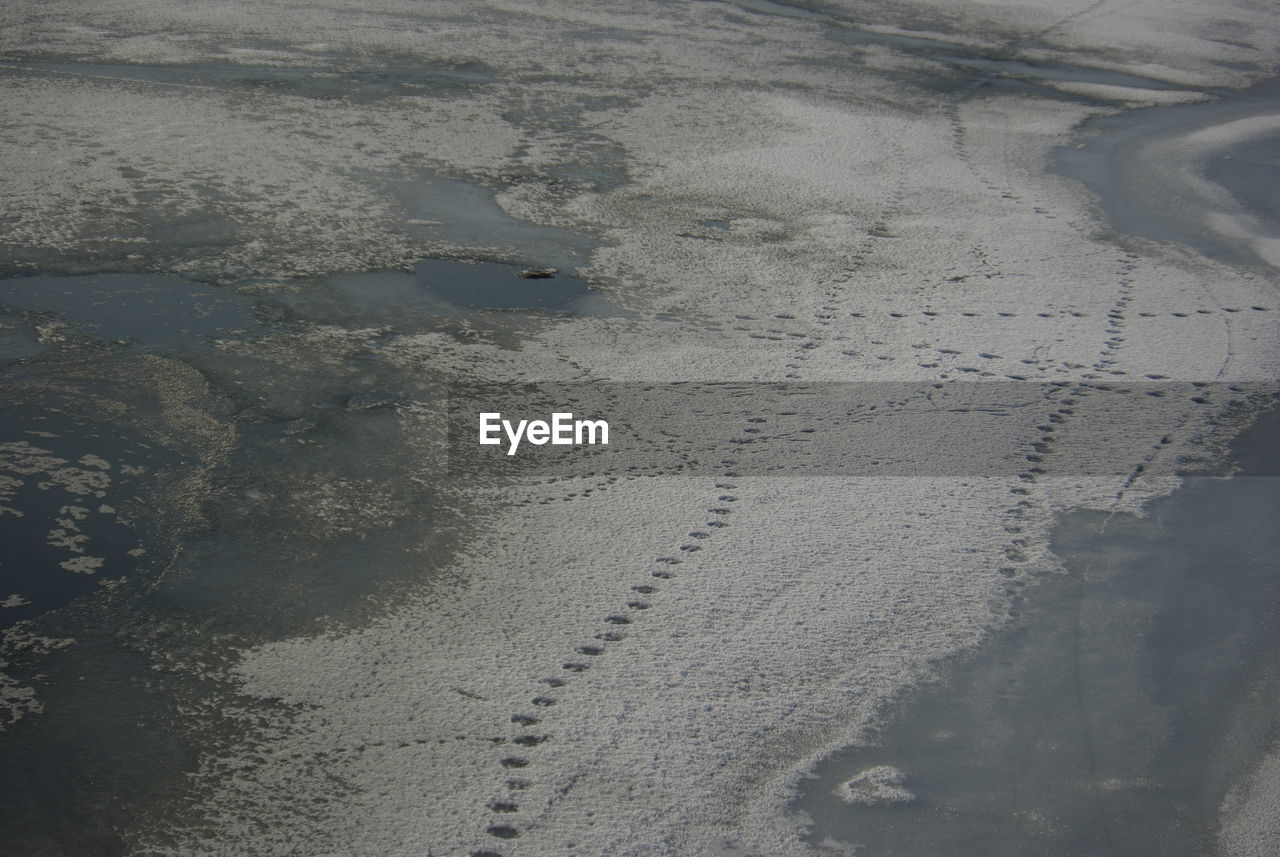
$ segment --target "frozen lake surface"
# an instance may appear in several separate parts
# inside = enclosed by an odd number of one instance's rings
[[[1258,79],[1276,61],[1280,19],[1252,6],[1018,2],[995,7],[878,3],[465,3],[147,7],[22,1],[0,12],[0,193],[0,397],[0,841],[19,853],[51,855],[685,855],[990,854],[1259,854],[1275,831],[1266,787],[1275,730],[1274,417],[1232,444],[1280,379],[1274,86]],[[618,417],[617,437],[642,436],[664,455],[661,477],[599,455],[560,470],[474,470],[448,446],[449,396],[500,385]],[[840,425],[878,452],[813,470],[812,449],[841,449]],[[1231,447],[1254,478],[1175,477],[1218,466]],[[792,408],[757,392],[771,383],[812,401]],[[975,440],[937,437],[939,407]],[[954,393],[988,383],[998,396]]]

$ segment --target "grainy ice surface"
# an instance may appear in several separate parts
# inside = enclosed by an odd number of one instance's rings
[[[1280,15],[1254,2],[1067,2],[527,2],[11,0],[0,11],[0,850],[6,854],[260,857],[929,854],[1277,854],[1275,720],[1274,557],[1274,420],[1254,420],[1273,399],[1280,367],[1280,231],[1272,147],[1280,128],[1274,84]],[[600,468],[472,467],[450,441],[450,402],[499,386],[585,402],[722,384],[678,411],[636,408],[627,426],[667,455],[659,468],[602,456]],[[1233,441],[1240,466],[1259,477],[1226,481]],[[820,398],[784,412],[776,391]],[[823,473],[813,449],[849,455]]]

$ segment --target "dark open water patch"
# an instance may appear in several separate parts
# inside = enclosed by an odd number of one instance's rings
[[[10,726],[0,741],[0,854],[15,857],[112,857],[126,853],[119,831],[132,815],[130,808],[163,800],[196,765],[195,753],[174,731],[159,728],[174,717],[173,703],[143,688],[151,663],[146,656],[120,647],[117,637],[128,623],[124,616],[97,610],[79,613],[61,628],[76,641],[65,652],[75,656],[45,660],[37,686],[44,711]]]
[[[1026,596],[1020,619],[980,653],[945,667],[943,679],[907,698],[870,746],[845,749],[820,764],[795,804],[813,819],[810,838],[861,845],[866,857],[1026,857],[1127,857],[1133,855],[1196,857],[1215,853],[1218,812],[1225,793],[1260,759],[1280,728],[1280,572],[1280,479],[1248,474],[1273,471],[1280,456],[1280,412],[1262,419],[1234,445],[1242,473],[1230,479],[1190,478],[1178,492],[1151,505],[1147,518],[1077,510],[1061,518],[1051,547],[1066,562],[1067,574],[1041,582]]]
[[[412,272],[382,271],[334,275],[324,279],[329,293],[310,292],[279,297],[280,302],[306,315],[324,318],[351,316],[362,321],[390,324],[397,327],[438,325],[444,318],[492,311],[541,314],[601,315],[620,314],[586,280],[560,271],[550,276],[526,277],[521,274],[546,270],[496,262],[425,259],[415,264]]]
[[[102,819],[117,818],[127,801],[155,797],[194,762],[191,754],[154,725],[173,714],[168,704],[139,686],[152,664],[144,656],[121,647],[116,636],[132,621],[129,611],[118,609],[126,592],[138,590],[165,563],[162,543],[143,535],[142,520],[154,516],[144,510],[156,480],[194,466],[194,457],[105,415],[100,420],[79,413],[93,408],[74,388],[60,392],[0,390],[0,474],[19,483],[7,503],[21,515],[0,515],[0,598],[17,595],[25,604],[0,610],[0,632],[21,623],[35,636],[65,641],[50,652],[20,647],[3,653],[5,671],[22,685],[35,688],[41,709],[0,730],[0,855],[118,855],[124,845]],[[80,559],[93,561],[79,573],[62,565]],[[102,380],[95,388],[103,392],[110,384]],[[68,538],[81,550],[66,547]]]
[[[591,291],[587,281],[574,276],[545,269],[529,269],[489,262],[461,263],[437,259],[426,259],[414,265],[414,276],[424,289],[460,306],[476,308],[514,310],[520,309],[555,310],[580,314],[591,314],[604,308],[604,302]]]
[[[102,582],[130,575],[137,571],[140,546],[137,533],[118,517],[116,503],[128,501],[134,489],[130,477],[112,473],[113,483],[108,490],[85,494],[72,491],[44,472],[31,475],[15,488],[7,504],[22,514],[0,514],[0,601],[17,595],[15,606],[0,609],[0,631],[20,621],[69,605],[77,598],[102,592]],[[64,433],[56,437],[19,437],[39,453],[30,457],[39,463],[62,461],[75,468],[83,439],[74,439],[69,447]],[[131,444],[132,439],[121,433],[105,431],[92,437],[96,456],[109,456],[114,465],[131,464],[150,458]],[[14,435],[5,430],[8,420],[0,417],[0,443],[12,442]],[[60,536],[77,540],[76,551],[55,543]],[[90,563],[84,571],[75,571],[77,560]],[[31,421],[31,425],[50,425],[47,419]],[[49,465],[55,476],[64,466]]]
[[[37,356],[41,353],[42,348],[35,333],[24,324],[19,321],[7,318],[0,311],[0,365],[17,360],[26,360]]]
[[[172,483],[172,476],[198,466],[200,451],[158,430],[152,418],[154,377],[119,384],[119,372],[66,369],[62,372],[46,367],[46,371],[17,371],[0,376],[0,505],[10,510],[0,514],[0,602],[15,595],[19,605],[0,609],[0,631],[17,622],[63,609],[115,587],[112,581],[135,580],[154,560],[162,542],[143,537],[143,522],[163,516],[148,508],[157,486]]]

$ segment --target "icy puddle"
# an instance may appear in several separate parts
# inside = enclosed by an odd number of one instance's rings
[[[937,855],[1092,857],[1135,854],[1194,855],[1214,854],[1218,811],[1226,792],[1266,750],[1279,724],[1280,619],[1274,609],[1280,590],[1274,559],[1280,551],[1280,480],[1247,474],[1277,474],[1280,413],[1266,416],[1236,445],[1244,476],[1188,479],[1181,490],[1151,506],[1149,518],[1081,510],[1064,516],[1056,530],[1052,549],[1066,561],[1067,574],[1041,582],[1027,593],[1022,616],[977,656],[942,668],[943,679],[908,698],[869,745],[840,752],[818,766],[815,779],[803,785],[797,806],[812,817],[811,841],[830,839],[861,846],[866,857]]]
[[[603,298],[592,292],[586,280],[550,269],[527,268],[491,262],[458,262],[436,259],[425,259],[415,264],[413,276],[417,285],[430,294],[462,307],[507,310],[554,310],[586,315],[605,313],[607,305]]]
[[[586,280],[544,269],[522,269],[495,263],[463,264],[428,258],[414,265],[414,276],[425,289],[461,306],[495,309],[530,309],[561,310],[583,314],[594,314],[604,309],[604,301],[591,292]]]
[[[430,317],[449,316],[467,310],[533,311],[589,315],[615,314],[602,296],[592,291],[587,281],[562,272],[548,273],[549,269],[523,267],[494,262],[473,262],[426,259],[415,264],[412,272],[384,271],[334,275],[324,281],[347,309],[362,318],[399,324],[416,315],[427,321]],[[317,295],[307,294],[296,298],[283,297],[285,303],[315,310]]]
[[[404,213],[407,233],[426,241],[443,242],[462,248],[488,248],[497,257],[514,257],[525,261],[569,271],[586,263],[598,242],[567,229],[537,225],[511,216],[495,200],[490,190],[477,184],[434,176],[426,179],[406,179],[395,183],[392,190]]]

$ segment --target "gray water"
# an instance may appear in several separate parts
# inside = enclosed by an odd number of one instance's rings
[[[172,555],[174,533],[159,524],[166,511],[155,500],[174,475],[199,467],[199,451],[181,436],[157,437],[146,430],[156,413],[146,382],[117,384],[74,363],[69,372],[59,373],[56,356],[51,365],[9,365],[0,374],[0,443],[26,442],[51,464],[24,475],[10,502],[22,515],[0,515],[0,593],[19,593],[27,603],[0,610],[0,633],[28,621],[34,634],[75,641],[53,657],[20,650],[6,657],[5,673],[39,690],[43,711],[6,726],[0,746],[0,854],[112,855],[122,853],[121,843],[100,821],[119,812],[123,800],[158,800],[194,758],[161,724],[173,717],[172,702],[145,690],[153,664],[144,653],[124,643],[132,628],[156,628],[137,612],[147,586],[162,574]],[[101,473],[106,479],[84,488],[57,477],[55,461]],[[69,526],[73,534],[85,538],[79,554],[48,539],[52,530]],[[75,573],[60,563],[88,557],[101,563],[89,572]],[[96,408],[100,395],[117,406],[114,413]],[[117,357],[91,354],[89,363],[100,365]],[[82,464],[87,454],[100,464]]]
[[[16,623],[72,604],[77,598],[99,592],[101,576],[52,571],[73,554],[50,543],[46,535],[68,516],[68,506],[88,512],[76,525],[75,533],[87,537],[83,553],[104,559],[112,577],[135,573],[142,562],[127,553],[140,546],[138,533],[113,512],[114,504],[127,500],[138,491],[135,478],[113,474],[113,485],[105,498],[87,497],[68,492],[65,487],[33,479],[20,486],[7,504],[22,511],[23,516],[0,515],[0,544],[5,545],[0,566],[0,599],[16,591],[29,603],[0,610],[0,632]],[[48,408],[49,402],[21,403],[0,394],[0,439],[24,439],[54,456],[74,462],[87,450],[134,468],[176,467],[180,460],[146,443],[144,439],[126,429],[97,425]]]
[[[866,746],[843,750],[821,763],[796,804],[814,820],[809,837],[860,845],[866,857],[1026,857],[1089,857],[1143,855],[1198,857],[1215,853],[1217,811],[1226,792],[1262,755],[1280,730],[1280,572],[1280,479],[1249,474],[1274,471],[1280,459],[1280,412],[1265,415],[1234,447],[1242,471],[1235,478],[1189,478],[1178,492],[1153,504],[1147,517],[1079,510],[1063,516],[1054,533],[1051,549],[1065,561],[1066,573],[1028,586],[1012,623],[977,654],[941,667],[941,680],[918,689],[896,706]],[[861,776],[865,803],[847,802],[837,793],[842,783]],[[866,783],[879,765],[897,770],[878,790]]]
[[[532,269],[500,262],[434,259],[422,259],[409,271],[375,271],[337,274],[297,284],[298,289],[277,294],[268,301],[286,322],[309,321],[328,324],[338,319],[350,325],[383,325],[402,332],[440,329],[454,320],[484,330],[498,341],[505,341],[513,329],[558,315],[622,315],[592,283],[571,274],[558,271],[553,275],[530,278],[520,275]]]
[[[520,271],[509,266],[492,263],[459,264],[437,259],[426,259],[414,265],[414,277],[425,289],[455,304],[474,308],[560,310],[582,314],[591,314],[607,309],[604,301],[593,293],[585,280],[569,275],[538,272],[536,276],[520,276],[529,270]]]

